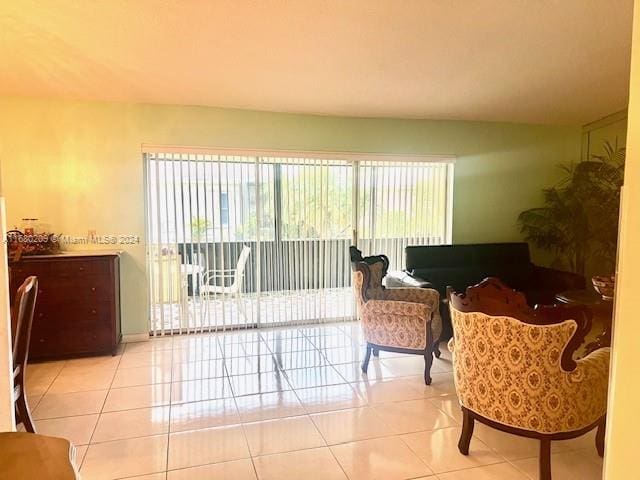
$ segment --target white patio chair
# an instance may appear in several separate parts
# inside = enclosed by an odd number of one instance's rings
[[[242,250],[239,257],[235,268],[231,269],[212,269],[205,272],[201,275],[200,294],[201,300],[208,314],[209,301],[211,297],[233,297],[237,302],[242,314],[246,316],[244,310],[242,303],[242,290],[245,270],[248,259],[251,252],[251,248],[245,245]],[[230,279],[232,280],[230,285],[225,285]]]

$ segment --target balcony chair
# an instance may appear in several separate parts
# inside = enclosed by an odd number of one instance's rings
[[[350,247],[351,261],[353,276],[353,285],[358,315],[367,344],[365,357],[362,366],[363,373],[367,373],[371,352],[377,357],[379,350],[411,354],[423,355],[425,361],[424,380],[427,385],[431,384],[430,371],[434,355],[440,357],[437,340],[440,336],[442,327],[439,311],[439,295],[436,290],[415,288],[397,288],[387,289],[382,284],[382,279],[387,273],[389,262],[387,257],[383,255],[363,257],[357,248]]]
[[[11,319],[13,339],[12,348],[14,391],[14,404],[16,423],[23,423],[25,430],[31,433],[37,433],[32,419],[25,389],[27,364],[33,319],[38,288],[38,281],[36,276],[29,276],[18,289],[15,296],[14,303],[11,313]]]
[[[224,297],[233,297],[237,302],[242,314],[246,316],[242,299],[242,290],[246,266],[251,250],[249,246],[244,245],[240,254],[235,268],[231,269],[211,269],[204,272],[201,277],[201,283],[199,289],[202,304],[208,307],[208,303],[212,295],[215,299],[219,296]]]
[[[475,420],[502,431],[517,435],[540,440],[539,480],[551,480],[550,441],[576,438],[597,427],[596,448],[601,457],[604,452],[604,435],[610,348],[602,348],[579,360],[574,360],[574,354],[591,328],[591,313],[585,307],[555,306],[530,308],[524,295],[511,289],[496,278],[489,278],[474,286],[467,288],[465,294],[456,294],[451,287],[447,291],[454,335],[449,344],[453,357],[454,378],[458,397],[463,412],[463,426],[458,448],[463,455],[468,455]]]

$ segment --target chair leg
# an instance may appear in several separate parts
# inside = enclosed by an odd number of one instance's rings
[[[371,344],[367,343],[365,357],[362,364],[361,369],[364,374],[366,374],[368,369],[368,366],[370,358],[372,352],[372,348]]]
[[[606,421],[606,417],[603,417],[597,428],[596,437],[595,441],[598,454],[602,458],[604,455],[605,443],[604,445],[605,435]]]
[[[425,368],[424,373],[424,380],[426,385],[430,385],[432,383],[432,379],[430,375],[430,371],[433,361],[433,355],[431,349],[427,348],[424,353]]]
[[[461,435],[458,444],[458,448],[461,454],[468,455],[470,443],[472,436],[474,428],[474,419],[469,410],[463,407],[462,409],[463,415],[463,425]]]
[[[539,480],[551,480],[551,441],[547,439],[543,439],[540,441],[539,464]]]
[[[439,346],[439,342],[436,341],[433,346],[433,353],[435,357],[435,358],[439,359],[441,356],[441,352]]]
[[[23,392],[16,401],[15,404],[16,413],[17,413],[16,417],[19,417],[24,425],[26,431],[30,433],[37,433],[32,419],[30,410]]]
[[[372,352],[374,357],[378,358],[379,356],[379,349],[374,347],[373,346]]]

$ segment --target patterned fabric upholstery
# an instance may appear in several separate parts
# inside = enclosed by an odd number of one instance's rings
[[[438,339],[442,329],[442,325],[439,313],[439,294],[436,290],[412,288],[386,289],[382,287],[382,263],[375,263],[368,266],[370,273],[370,287],[364,292],[364,274],[360,271],[354,271],[353,276],[353,286],[357,304],[358,316],[361,321],[364,334],[367,342],[382,346],[396,347],[419,350],[427,349],[427,325],[431,324],[432,339]],[[363,300],[363,291],[368,300]]]
[[[600,349],[577,361],[577,368],[569,373],[561,368],[561,354],[578,326],[573,319],[551,325],[531,325],[509,317],[488,315],[478,312],[460,312],[451,307],[454,337],[449,344],[453,359],[455,385],[461,405],[484,417],[509,426],[545,434],[575,431],[595,423],[606,413],[607,389],[609,362],[609,348]]]

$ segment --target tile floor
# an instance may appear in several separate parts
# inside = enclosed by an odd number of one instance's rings
[[[77,446],[77,460],[84,480],[131,478],[151,480],[207,479],[258,480],[336,479],[529,480],[537,478],[537,443],[532,441],[477,425],[468,458],[459,454],[456,447],[460,428],[460,415],[452,379],[450,358],[446,353],[433,364],[433,386],[422,384],[422,357],[382,353],[379,359],[372,359],[368,376],[362,376],[358,367],[363,353],[361,333],[357,324],[343,323],[315,327],[170,337],[123,345],[117,356],[33,364],[28,370],[28,392],[37,428],[44,434],[66,437]],[[579,439],[553,443],[553,480],[600,480],[602,463],[595,450],[593,433]]]

